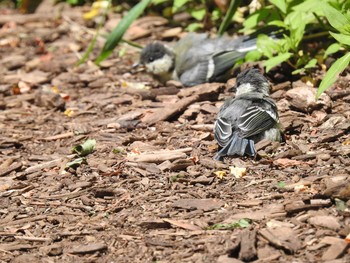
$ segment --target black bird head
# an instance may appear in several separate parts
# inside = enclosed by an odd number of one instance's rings
[[[258,69],[254,68],[250,68],[245,70],[238,75],[236,79],[236,88],[237,90],[236,95],[240,95],[246,93],[253,92],[262,93],[267,96],[269,95],[269,84],[266,78],[260,73]]]
[[[156,42],[149,44],[142,50],[140,58],[140,64],[144,65],[147,69],[150,72],[154,74],[159,75],[167,73],[171,71],[174,67],[174,53],[167,47],[161,43],[157,42]]]

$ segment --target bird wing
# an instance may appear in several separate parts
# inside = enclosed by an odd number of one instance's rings
[[[222,105],[218,114],[218,117],[214,125],[214,136],[219,145],[223,147],[229,142],[232,136],[232,135],[235,131],[234,122],[235,124],[237,117],[235,116],[240,116],[240,109],[244,109],[239,105],[240,101],[230,98],[232,99],[227,99],[223,105]]]
[[[221,117],[217,119],[214,125],[214,137],[215,139],[221,147],[223,147],[229,142],[231,137],[232,137],[232,132],[233,132],[231,124],[226,118],[222,117]]]
[[[201,62],[202,63],[197,63],[196,65],[189,69],[185,71],[180,75],[178,75],[179,80],[180,80],[183,85],[188,87],[198,85],[207,82],[207,77],[208,67],[207,63]]]
[[[235,50],[230,50],[232,51],[224,51],[214,54],[211,59],[214,66],[210,76],[207,76],[209,81],[214,81],[216,80],[227,73],[234,65],[239,59],[244,58],[245,54],[246,53],[239,52]]]
[[[243,115],[242,114],[238,120],[238,127],[242,136],[246,138],[256,135],[275,126],[278,121],[277,108],[275,104],[272,100],[268,98],[264,98],[257,103],[257,101],[247,108]]]

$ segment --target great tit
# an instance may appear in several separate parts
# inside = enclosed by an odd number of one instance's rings
[[[193,33],[189,33],[175,44],[173,48],[167,46],[159,42],[155,42],[148,45],[142,50],[139,64],[144,65],[148,71],[157,77],[160,81],[165,82],[171,79],[179,81],[185,86],[194,86],[202,83],[211,82],[222,82],[227,80],[229,71],[239,59],[244,58],[245,54],[249,51],[256,49],[256,38],[247,36],[234,39],[228,37],[210,38],[205,33],[199,34]]]
[[[279,120],[276,104],[269,96],[269,85],[267,79],[254,68],[250,68],[239,74],[236,79],[236,96],[226,101],[220,109],[214,127],[214,137],[221,148],[213,159],[220,160],[225,156],[239,155],[241,156],[245,155],[256,156],[255,143],[263,139],[275,141],[281,141],[281,136]]]

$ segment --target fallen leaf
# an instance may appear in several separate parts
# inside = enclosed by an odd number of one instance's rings
[[[72,161],[67,163],[65,167],[65,171],[66,170],[70,168],[76,169],[78,167],[82,164],[85,163],[86,165],[87,161],[86,163],[86,159],[85,157],[81,157],[79,158],[78,158]]]
[[[31,89],[31,87],[26,83],[22,81],[19,81],[18,86],[20,94],[28,93]]]
[[[228,167],[230,168],[230,173],[235,176],[236,179],[241,178],[246,175],[247,171],[247,169],[242,167],[243,168],[232,166]]]
[[[226,172],[224,171],[217,171],[213,173],[216,175],[218,179],[222,180],[226,174]]]
[[[149,90],[150,88],[150,86],[146,86],[145,84],[138,82],[134,82],[122,81],[121,83],[121,87],[124,88],[129,88],[145,90]]]
[[[252,220],[248,219],[241,219],[236,222],[223,224],[215,224],[207,228],[207,230],[229,230],[237,228],[245,228],[249,226],[252,222]]]
[[[93,19],[95,17],[106,10],[109,6],[109,1],[94,1],[91,7],[91,9],[90,11],[83,14],[83,18],[87,20]]]
[[[72,148],[72,152],[77,154],[77,155],[82,157],[87,155],[91,153],[94,149],[96,145],[96,140],[94,139],[87,139],[83,144],[77,145]]]
[[[72,109],[68,108],[64,111],[64,115],[68,116],[69,117],[73,117],[71,116],[75,113],[74,112]]]

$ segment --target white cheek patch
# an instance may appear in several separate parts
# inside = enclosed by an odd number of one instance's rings
[[[241,84],[237,89],[236,96],[243,95],[241,94],[252,92],[256,89],[249,83],[243,83],[245,84]]]
[[[168,73],[172,67],[173,65],[173,59],[167,54],[163,56],[163,57],[145,65],[148,71],[152,73],[157,75],[160,74]]]

